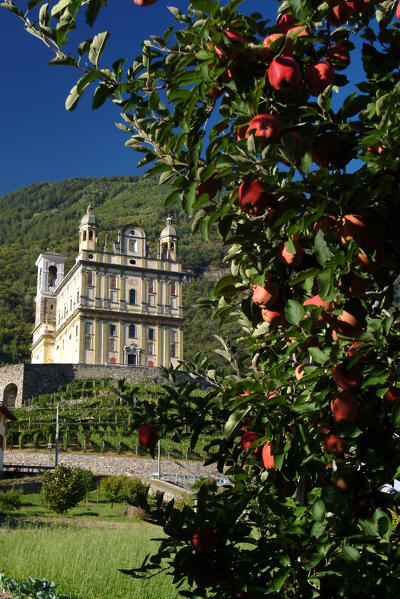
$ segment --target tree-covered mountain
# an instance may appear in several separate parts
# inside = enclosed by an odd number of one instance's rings
[[[221,243],[215,238],[206,243],[198,234],[192,234],[190,219],[175,206],[164,208],[164,201],[170,189],[166,186],[159,186],[157,180],[138,177],[72,179],[53,183],[37,183],[0,197],[0,364],[29,360],[30,352],[31,332],[34,320],[34,300],[36,289],[36,272],[35,261],[39,253],[53,246],[54,250],[70,257],[67,268],[71,267],[78,250],[78,226],[89,203],[100,222],[99,243],[101,247],[107,233],[109,245],[116,237],[118,228],[127,223],[134,223],[145,229],[150,250],[153,255],[156,251],[158,237],[165,223],[166,216],[171,213],[179,235],[179,258],[190,279],[184,287],[185,325],[185,358],[189,360],[196,351],[210,349],[215,345],[211,334],[213,327],[207,314],[195,315],[192,307],[199,297],[206,294],[212,284],[209,279],[202,277],[206,272],[222,266],[223,249]]]

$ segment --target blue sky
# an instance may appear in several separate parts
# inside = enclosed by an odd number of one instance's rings
[[[141,173],[135,166],[141,156],[124,146],[126,135],[115,127],[114,123],[120,120],[118,108],[110,103],[93,112],[90,107],[90,93],[82,100],[74,112],[66,112],[64,105],[69,89],[76,83],[77,72],[74,68],[47,65],[53,55],[40,41],[25,32],[21,21],[7,11],[0,8],[0,68],[2,81],[0,99],[0,196],[11,191],[35,182],[60,180],[71,177],[127,175]],[[112,0],[104,11],[101,22],[96,24],[96,30],[111,30],[111,35],[104,57],[104,65],[120,57],[134,58],[140,52],[141,42],[152,34],[162,33],[172,22],[172,16],[167,8],[168,4],[185,10],[187,0],[160,0],[150,7],[137,7],[132,0]],[[242,5],[243,12],[258,11],[270,18],[276,14],[278,3],[269,3],[269,14],[265,13],[266,0],[245,0]],[[78,33],[77,39],[81,40],[93,36],[89,29]]]

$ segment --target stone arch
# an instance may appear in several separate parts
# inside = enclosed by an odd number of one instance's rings
[[[3,394],[3,404],[8,408],[14,408],[15,406],[18,390],[17,386],[13,383],[9,383],[4,389]]]

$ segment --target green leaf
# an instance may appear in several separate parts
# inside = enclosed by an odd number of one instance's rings
[[[62,13],[67,6],[71,3],[71,0],[60,0],[57,4],[52,7],[51,11],[51,15],[52,17],[56,17],[61,13]]]
[[[326,512],[326,508],[324,503],[321,499],[317,499],[312,506],[311,511],[313,517],[316,521],[321,522],[325,517]]]
[[[251,406],[243,410],[238,410],[232,413],[225,424],[224,429],[224,438],[229,439],[238,427],[247,413],[251,410]]]
[[[305,152],[301,157],[300,166],[302,173],[307,174],[308,174],[310,167],[312,163],[312,156],[310,152]]]
[[[320,521],[315,522],[311,530],[311,536],[318,538],[325,532],[326,526],[326,521]]]
[[[90,46],[88,57],[91,63],[97,66],[99,60],[104,50],[107,41],[110,35],[108,31],[105,31],[98,34],[94,37]]]
[[[314,248],[317,259],[319,263],[323,266],[330,258],[332,254],[325,240],[324,235],[322,227],[317,233],[314,239]]]
[[[396,402],[396,403],[393,410],[393,422],[396,427],[398,427],[400,424],[400,402]]]
[[[293,286],[310,278],[314,278],[316,276],[320,273],[320,270],[316,268],[309,268],[295,274],[292,279],[291,278],[289,282],[290,286]]]
[[[213,0],[191,0],[191,5],[200,10],[210,14],[210,15],[214,15],[218,9],[218,3]]]
[[[304,309],[302,305],[298,302],[294,300],[289,299],[286,304],[285,309],[285,315],[287,320],[292,324],[298,325],[304,317]]]
[[[310,14],[310,10],[308,6],[307,0],[289,0],[291,11],[298,20],[301,21],[306,20]]]
[[[313,360],[317,363],[322,365],[326,363],[330,358],[330,349],[328,348],[322,350],[317,347],[310,347],[308,350]]]
[[[85,14],[86,21],[91,27],[94,24],[97,18],[99,12],[102,6],[106,6],[106,0],[89,0],[88,6],[86,11]]]
[[[358,561],[361,557],[361,555],[357,548],[356,548],[352,546],[344,545],[342,548],[342,555],[345,560],[346,561],[351,562]]]

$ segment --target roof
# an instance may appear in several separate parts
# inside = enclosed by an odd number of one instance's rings
[[[6,407],[2,404],[0,404],[0,414],[1,414],[7,419],[9,419],[15,421],[17,420],[17,417]]]
[[[94,214],[93,213],[90,204],[87,208],[87,210],[86,214],[82,217],[80,225],[85,225],[90,224],[97,225],[97,220]]]
[[[172,220],[170,216],[166,219],[166,225],[162,231],[160,236],[161,238],[168,237],[177,237],[177,232],[175,228],[172,224]]]

